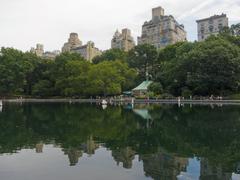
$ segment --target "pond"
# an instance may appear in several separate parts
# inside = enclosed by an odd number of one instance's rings
[[[142,180],[146,179],[165,180],[177,179],[182,180],[215,180],[240,179],[240,106],[203,106],[197,105],[193,106],[187,105],[179,107],[175,105],[157,105],[113,106],[103,107],[92,104],[44,103],[26,103],[24,104],[5,104],[0,113],[0,180],[7,180],[98,180]]]

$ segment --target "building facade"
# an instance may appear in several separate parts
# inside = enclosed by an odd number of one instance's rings
[[[68,42],[66,42],[62,48],[62,52],[69,52],[74,48],[76,48],[82,46],[82,41],[80,41],[80,40],[77,33],[70,33],[70,38],[69,36]]]
[[[46,59],[54,60],[56,57],[57,56],[61,54],[62,53],[58,50],[54,50],[56,51],[48,51],[44,52],[43,56],[42,57]]]
[[[219,34],[219,33],[224,27],[228,27],[228,19],[226,14],[222,14],[220,15],[215,15],[208,18],[202,19],[195,21],[197,22],[198,36],[198,41],[202,41],[206,39],[210,36]]]
[[[157,48],[159,49],[171,44],[175,44],[177,42],[186,41],[186,31],[184,30],[184,26],[179,24],[172,15],[168,15],[168,16],[164,15],[164,10],[161,6],[156,8],[152,9],[152,20],[145,22],[142,27],[142,33],[141,37],[138,37],[138,44],[149,44],[153,45]]]
[[[41,44],[38,44],[37,43],[36,48],[34,48],[32,47],[30,51],[30,52],[35,54],[39,57],[46,59],[54,60],[56,57],[56,56],[60,55],[61,52],[59,50],[51,51],[46,51],[45,53],[44,48],[45,47]]]
[[[234,36],[240,36],[240,23],[236,24],[231,26],[232,32]]]
[[[39,57],[42,57],[44,53],[44,46],[42,44],[38,44],[37,43],[36,48],[34,48],[32,47],[30,51],[30,52],[35,54]]]
[[[101,55],[103,53],[97,48],[96,48],[94,43],[90,41],[85,45],[79,47],[73,48],[72,47],[71,52],[73,52],[78,53],[82,55],[82,57],[88,61],[92,62],[92,59],[97,56]]]
[[[127,28],[122,30],[122,33],[121,33],[117,30],[114,35],[111,42],[111,48],[114,49],[120,49],[126,52],[127,52],[133,48],[135,47],[135,43],[134,39],[131,35],[131,31]]]
[[[97,48],[96,48],[94,43],[90,41],[85,45],[83,45],[81,40],[78,38],[78,34],[76,33],[71,33],[69,38],[68,41],[69,42],[66,42],[62,48],[62,52],[73,52],[81,54],[82,57],[88,61],[92,62],[92,59],[96,56],[100,55],[103,53]]]

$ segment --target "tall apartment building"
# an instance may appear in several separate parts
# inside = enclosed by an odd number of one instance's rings
[[[232,32],[234,36],[240,36],[240,23],[234,25],[232,25],[231,28],[233,32]]]
[[[164,15],[164,10],[162,7],[152,8],[152,20],[148,21],[145,22],[142,27],[142,33],[141,37],[138,37],[138,44],[149,44],[153,45],[157,48],[162,48],[170,44],[173,44],[177,42],[186,41],[186,31],[184,30],[184,26],[179,24],[172,15],[168,15],[168,16]]]
[[[30,51],[30,52],[35,54],[39,57],[42,57],[44,53],[44,46],[41,44],[37,44],[35,49],[33,46]]]
[[[56,56],[57,56],[61,53],[60,52],[59,50],[51,51],[46,51],[45,53],[44,48],[45,47],[41,44],[38,44],[37,43],[36,48],[34,48],[32,47],[30,51],[30,52],[35,54],[39,57],[47,59],[54,60]]]
[[[60,55],[62,53],[58,50],[53,50],[55,51],[48,51],[44,52],[43,57],[43,58],[53,60],[57,57],[56,56]]]
[[[127,52],[133,48],[134,48],[135,44],[134,39],[131,35],[131,31],[127,28],[122,30],[122,33],[121,33],[117,30],[114,35],[111,42],[111,47],[112,49],[117,48],[115,49],[120,49]]]
[[[70,49],[76,48],[82,46],[82,43],[78,37],[78,34],[76,33],[70,33],[70,38],[69,36],[68,42],[66,42],[62,48],[62,52],[69,52],[72,50]]]
[[[228,19],[226,14],[222,14],[220,15],[215,15],[208,18],[202,19],[195,21],[197,22],[198,34],[198,41],[202,41],[206,39],[211,35],[216,35],[220,32],[223,27],[228,27]]]
[[[65,43],[62,49],[62,52],[73,52],[81,54],[83,58],[91,62],[94,57],[102,54],[102,52],[97,48],[96,48],[94,43],[90,41],[85,45],[82,45],[82,41],[78,38],[78,34],[76,33],[71,33],[67,43]]]
[[[71,52],[73,52],[78,53],[82,55],[82,57],[88,61],[92,62],[92,59],[97,56],[101,55],[103,53],[97,48],[96,48],[94,43],[90,41],[85,45],[79,47],[73,48],[72,47]]]

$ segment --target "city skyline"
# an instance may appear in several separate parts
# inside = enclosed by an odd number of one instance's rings
[[[103,50],[111,48],[111,40],[114,33],[117,29],[127,28],[131,30],[135,41],[141,33],[141,27],[143,23],[151,18],[151,9],[158,6],[162,6],[167,14],[173,15],[179,23],[184,24],[187,35],[187,40],[192,41],[197,40],[197,27],[196,20],[218,14],[226,13],[229,19],[229,25],[240,22],[240,3],[236,0],[213,0],[203,1],[197,0],[193,2],[189,0],[184,2],[184,6],[178,4],[176,0],[164,0],[160,1],[154,0],[149,0],[147,4],[142,0],[139,1],[135,0],[128,1],[124,0],[119,3],[108,0],[102,1],[92,0],[85,2],[81,2],[74,0],[67,1],[63,0],[59,1],[53,0],[49,2],[45,0],[36,3],[36,0],[23,0],[20,2],[13,0],[10,1],[4,0],[0,2],[0,19],[1,25],[0,42],[0,46],[9,47],[13,47],[24,51],[28,50],[37,43],[44,44],[44,49],[49,50],[53,50],[60,49],[66,40],[70,32],[74,32],[78,33],[80,40],[85,43],[91,40],[95,42],[96,46]]]

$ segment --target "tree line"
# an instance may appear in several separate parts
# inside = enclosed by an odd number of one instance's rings
[[[125,91],[130,90],[146,79],[146,73],[151,81],[155,81],[149,88],[149,95],[162,97],[179,96],[189,97],[190,96],[208,96],[212,94],[220,96],[229,96],[239,94],[240,88],[240,37],[232,35],[229,29],[225,29],[217,36],[212,36],[202,42],[180,42],[158,50],[154,46],[146,44],[137,46],[128,53],[118,49],[111,49],[106,51],[101,55],[94,58],[92,63],[88,62],[78,54],[74,53],[62,53],[53,60],[44,59],[28,52],[25,53],[12,48],[1,48],[0,57],[0,96],[16,96],[23,95],[28,96],[51,97],[55,96],[64,97],[82,97],[99,96],[118,95]]]
[[[52,96],[87,97],[99,95],[110,95],[121,94],[122,91],[131,88],[137,75],[136,70],[128,67],[127,63],[120,60],[112,61],[105,61],[98,64],[92,64],[83,59],[79,54],[71,53],[62,53],[61,55],[57,56],[55,60],[49,60],[38,57],[34,54],[26,53],[10,48],[2,48],[0,58],[0,95],[5,96],[24,95],[29,96],[52,97]]]

